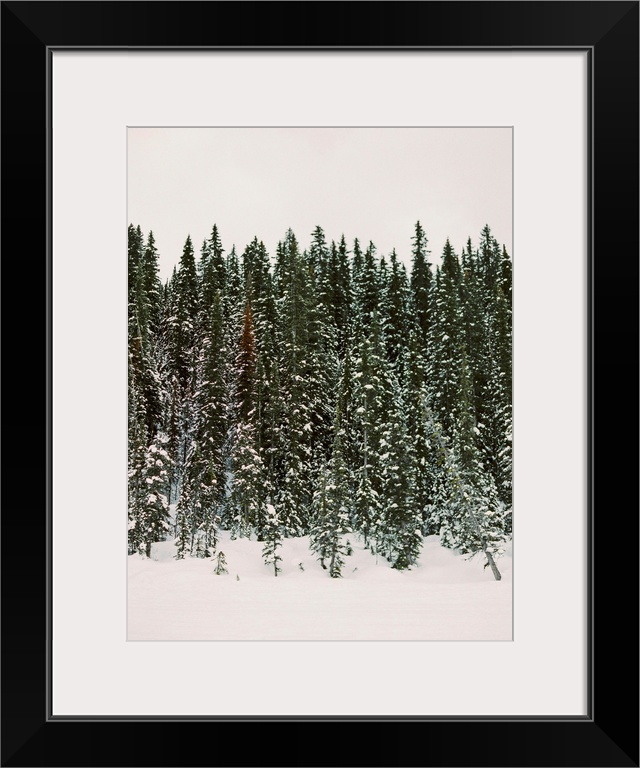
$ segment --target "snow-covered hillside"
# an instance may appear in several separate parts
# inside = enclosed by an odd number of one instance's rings
[[[361,542],[351,537],[353,552],[347,559],[342,578],[330,579],[310,551],[308,537],[285,539],[282,546],[282,571],[276,578],[261,557],[263,543],[246,539],[231,540],[224,532],[218,548],[225,554],[229,574],[215,575],[212,559],[174,559],[176,550],[174,541],[153,543],[150,560],[135,554],[128,557],[128,640],[237,641],[247,640],[388,641],[417,640],[463,641],[512,640],[512,599],[511,544],[498,564],[503,580],[496,582],[481,552],[470,559],[442,547],[437,536],[426,537],[417,566],[407,571],[396,571],[364,549]]]

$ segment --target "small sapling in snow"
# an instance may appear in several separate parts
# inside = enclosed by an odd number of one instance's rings
[[[216,558],[214,571],[215,575],[222,575],[228,573],[226,559],[224,553],[220,550]]]

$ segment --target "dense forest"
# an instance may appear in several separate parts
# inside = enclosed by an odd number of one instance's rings
[[[315,228],[305,249],[289,229],[271,257],[257,237],[240,253],[224,249],[216,225],[196,256],[190,236],[170,279],[162,284],[153,232],[145,238],[139,226],[128,226],[128,485],[129,501],[128,552],[149,556],[152,542],[175,538],[175,557],[218,557],[220,531],[263,542],[263,558],[276,576],[282,567],[279,552],[284,537],[309,536],[310,548],[331,577],[338,577],[355,538],[398,570],[414,566],[426,535],[439,534],[442,545],[464,553],[483,551],[496,575],[495,560],[511,533],[512,465],[511,442],[511,258],[486,227],[457,254],[447,240],[440,258],[432,262],[425,231],[418,221],[413,232],[409,271],[395,251],[380,257],[373,243],[328,242],[321,227]]]

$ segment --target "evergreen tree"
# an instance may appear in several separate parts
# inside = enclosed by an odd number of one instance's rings
[[[214,223],[210,238],[203,245],[200,265],[201,303],[205,318],[217,292],[223,294],[226,283],[226,266],[224,254],[217,226]]]
[[[188,494],[183,491],[178,503],[176,511],[176,544],[177,550],[175,555],[175,559],[182,560],[190,553],[193,528],[189,519],[189,503]]]
[[[147,440],[147,433],[143,418],[139,412],[140,398],[133,380],[132,371],[130,366],[129,371],[128,427],[128,553],[132,554],[145,549],[142,536],[142,529],[141,522],[144,515],[145,499],[145,488],[144,475]]]
[[[356,446],[357,453],[354,478],[356,485],[354,509],[354,526],[363,536],[365,544],[375,550],[383,519],[383,500],[381,496],[381,436],[390,406],[393,384],[389,378],[389,372],[385,356],[385,343],[380,324],[378,314],[375,310],[372,314],[370,333],[361,340],[356,350],[356,357],[352,364],[354,380],[348,410],[352,414],[350,444]]]
[[[265,563],[273,568],[274,574],[276,577],[282,570],[279,564],[283,561],[279,552],[282,545],[282,533],[279,518],[276,510],[274,506],[269,504],[266,508],[266,517],[265,522],[263,556]]]
[[[128,317],[129,339],[141,337],[140,324],[138,314],[139,303],[138,300],[138,286],[139,284],[138,275],[142,258],[143,242],[143,236],[140,227],[134,227],[133,224],[129,224],[128,229]]]
[[[236,406],[236,418],[240,421],[247,421],[249,414],[253,412],[255,403],[256,348],[255,343],[255,335],[251,305],[247,302],[245,309],[242,335],[240,341],[240,345],[235,365],[236,375],[236,386],[235,390]]]
[[[255,398],[256,394],[256,359],[255,336],[250,302],[246,302],[243,329],[235,364],[235,424],[231,453],[231,469],[232,475],[230,493],[228,504],[228,519],[233,536],[250,536],[254,527],[259,526],[265,515],[264,469],[257,447]]]
[[[432,277],[430,265],[428,261],[427,238],[424,230],[419,221],[415,224],[415,234],[413,238],[411,284],[412,311],[419,330],[421,342],[426,346],[429,337],[430,323],[430,297]]]
[[[472,374],[473,384],[473,398],[476,408],[480,406],[483,391],[486,385],[487,379],[486,357],[488,353],[488,328],[481,285],[478,275],[478,261],[477,254],[472,249],[470,238],[463,253],[460,267],[459,292],[463,321],[468,364]]]
[[[216,556],[215,561],[215,566],[214,571],[215,575],[224,575],[228,574],[228,569],[225,554],[221,551],[219,551]]]
[[[175,294],[175,315],[172,320],[172,356],[173,370],[183,391],[187,390],[192,382],[195,332],[195,323],[199,308],[198,281],[193,248],[191,238],[187,237],[181,258],[174,290]]]
[[[496,287],[500,284],[502,277],[502,250],[492,234],[488,225],[485,225],[481,232],[478,253],[478,270],[484,297],[484,310],[491,313]]]
[[[350,492],[350,472],[346,463],[343,450],[343,435],[341,430],[337,430],[330,463],[324,466],[319,475],[318,484],[313,501],[313,517],[314,523],[310,533],[310,548],[315,553],[323,568],[329,570],[329,575],[333,578],[340,577],[348,549],[344,537],[350,530]]]
[[[312,280],[317,287],[319,300],[326,309],[330,309],[331,305],[331,300],[328,289],[328,278],[330,266],[329,250],[326,241],[324,231],[320,226],[316,226],[312,234],[312,239],[308,254],[308,262]]]
[[[421,528],[427,534],[435,533],[430,520],[430,512],[432,507],[436,475],[437,453],[435,449],[434,434],[435,425],[430,405],[431,396],[426,373],[426,362],[420,351],[420,344],[417,331],[410,332],[403,362],[403,389],[404,411],[406,415],[407,439],[412,451],[414,464],[413,493],[416,512],[421,516]]]
[[[465,339],[462,310],[459,291],[457,259],[448,240],[444,248],[442,267],[437,269],[433,293],[433,321],[430,327],[428,365],[428,374],[433,393],[433,407],[438,421],[442,424],[447,435],[452,435],[456,418],[460,415],[461,405],[460,401],[462,357],[465,353]]]
[[[317,308],[308,266],[299,250],[295,235],[289,229],[279,253],[278,278],[281,293],[280,306],[281,327],[280,332],[280,362],[281,386],[285,396],[282,402],[282,476],[277,498],[277,506],[285,535],[299,535],[308,529],[313,475],[313,461],[317,442],[326,438],[326,423],[330,413],[326,406],[325,395],[318,354],[319,348]]]
[[[169,521],[170,517],[169,512],[168,493],[170,458],[166,450],[167,437],[159,434],[146,451],[144,468],[142,473],[143,487],[142,504],[136,520],[138,551],[150,557],[152,543],[164,540],[170,528]]]
[[[353,252],[351,281],[353,286],[358,284],[362,270],[363,264],[363,255],[359,241],[356,237],[354,241]]]
[[[137,312],[143,347],[148,345],[157,332],[159,320],[162,294],[162,287],[158,275],[158,255],[155,243],[155,239],[152,231],[150,231],[148,237],[146,246],[141,254],[137,272]]]
[[[388,279],[385,284],[382,304],[383,318],[383,325],[387,346],[387,358],[394,365],[403,358],[403,354],[406,348],[409,330],[411,326],[409,315],[409,288],[405,268],[398,260],[395,248],[391,253]],[[401,374],[402,370],[399,366],[396,371]]]
[[[250,537],[253,530],[258,527],[262,536],[265,535],[266,502],[264,486],[264,471],[259,453],[256,449],[255,429],[250,421],[241,421],[236,428],[231,457],[232,475],[229,502],[229,514],[232,537]]]
[[[362,335],[368,333],[371,326],[373,315],[379,312],[381,295],[379,268],[376,262],[376,247],[371,241],[362,258],[362,263],[354,277],[354,327],[356,335]]]
[[[255,418],[257,427],[256,446],[264,471],[264,493],[270,503],[275,503],[276,495],[282,475],[282,442],[283,438],[282,415],[283,408],[276,338],[274,328],[264,330],[257,359],[256,372]],[[256,532],[260,541],[262,537],[263,520],[259,519],[256,524]]]
[[[169,437],[171,448],[177,447],[176,455],[172,455],[175,465],[175,474],[178,482],[183,473],[194,426],[194,408],[193,397],[196,386],[197,371],[196,366],[197,354],[199,303],[199,287],[195,260],[191,238],[187,237],[180,262],[171,290],[172,311],[167,328],[167,380],[172,383],[175,378],[175,389],[171,384],[171,391],[177,424],[171,426]],[[172,433],[175,427],[177,434]]]
[[[135,230],[131,224],[128,229],[129,253],[128,295],[129,299],[128,313],[129,317],[128,328],[129,372],[132,377],[131,385],[138,393],[137,414],[145,422],[148,440],[152,440],[161,426],[162,416],[161,385],[157,364],[155,336],[159,319],[161,291],[157,274],[157,254],[152,233],[149,234],[148,244],[145,249],[142,234],[139,225]]]
[[[401,570],[407,569],[416,563],[421,549],[423,521],[421,511],[416,508],[414,486],[415,466],[415,451],[408,439],[408,431],[404,415],[404,408],[398,388],[394,388],[389,409],[382,425],[379,458],[383,520],[382,530],[379,535],[383,552],[394,568]]]
[[[463,405],[454,433],[452,450],[447,450],[446,445],[441,442],[441,449],[444,453],[443,468],[444,472],[439,498],[442,505],[439,515],[441,524],[440,531],[441,543],[464,553],[483,551],[496,579],[500,579],[500,574],[495,564],[495,558],[503,553],[505,519],[491,474],[485,471],[476,446],[474,421],[470,406],[471,394],[471,379],[465,356],[463,360],[461,397]]]
[[[232,536],[255,536],[264,543],[263,557],[278,575],[282,537],[310,534],[310,546],[333,578],[340,575],[348,549],[347,530],[363,537],[365,545],[400,571],[417,565],[423,536],[438,533],[444,545],[466,553],[483,552],[498,578],[495,561],[511,531],[511,322],[511,260],[486,225],[475,251],[469,239],[459,258],[447,240],[440,264],[432,275],[425,232],[418,221],[413,235],[411,279],[394,251],[379,260],[372,242],[364,252],[356,239],[350,263],[344,236],[328,244],[322,227],[315,227],[308,250],[302,251],[291,229],[277,246],[273,270],[265,245],[255,236],[239,259],[234,246],[226,256],[215,223],[196,266],[191,239],[187,238],[179,265],[163,287],[158,278],[158,255],[153,231],[145,243],[140,227],[128,226],[128,320],[129,552],[150,556],[152,543],[167,536],[170,500],[176,501],[176,558],[216,556],[219,528],[231,529]]]
[[[193,428],[190,433],[192,443],[185,462],[182,495],[189,500],[189,506],[184,509],[185,517],[189,522],[191,532],[190,547],[196,556],[208,557],[217,545],[217,529],[220,524],[220,511],[225,498],[227,411],[227,394],[223,369],[224,351],[222,304],[219,292],[215,292],[210,312],[208,334],[203,338],[197,368],[197,385],[193,400]]]
[[[181,429],[182,424],[180,386],[175,374],[167,384],[165,411],[165,428],[168,440],[167,450],[172,460],[170,475],[170,481],[169,496],[170,500],[177,498],[183,465],[183,457],[181,447],[182,438]]]
[[[334,257],[335,261],[332,274],[334,319],[337,332],[338,349],[340,356],[344,356],[348,343],[350,318],[351,320],[352,294],[351,275],[347,248],[344,235],[342,235]]]

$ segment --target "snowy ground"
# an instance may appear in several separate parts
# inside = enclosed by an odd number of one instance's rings
[[[219,548],[225,553],[229,574],[216,577],[211,559],[174,560],[175,548],[173,541],[153,545],[151,560],[135,555],[128,557],[128,640],[208,641],[273,640],[357,641],[432,640],[451,641],[512,640],[512,600],[511,545],[498,563],[503,579],[495,581],[481,554],[470,560],[441,547],[437,535],[426,538],[418,566],[402,573],[392,569],[351,537],[354,552],[347,560],[341,579],[330,579],[309,550],[307,537],[283,541],[281,571],[277,578],[261,559],[262,543],[245,539],[232,540],[224,533]]]

